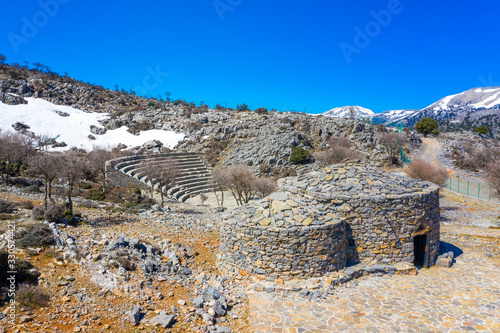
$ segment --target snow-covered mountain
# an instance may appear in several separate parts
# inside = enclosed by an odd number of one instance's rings
[[[173,147],[184,138],[184,134],[156,129],[141,132],[137,135],[128,132],[128,127],[124,126],[111,130],[107,130],[101,125],[102,121],[108,119],[111,115],[103,113],[86,112],[69,106],[57,105],[39,98],[25,98],[26,104],[10,105],[0,102],[0,113],[1,117],[0,128],[1,132],[14,132],[18,129],[31,136],[43,136],[56,139],[59,144],[63,142],[67,145],[62,145],[56,150],[66,150],[72,147],[82,148],[89,151],[95,146],[115,146],[119,144],[124,144],[130,148],[140,146],[148,141],[158,140],[168,147]]]
[[[420,110],[416,109],[404,109],[400,110],[391,110],[385,111],[381,113],[375,114],[372,118],[372,124],[385,124],[387,125],[397,123],[420,112]]]
[[[368,109],[357,106],[352,107],[348,106],[335,108],[324,113],[322,115],[333,117],[350,118],[351,114],[350,108],[354,109],[357,119],[366,118],[370,118],[374,124],[396,125],[400,122],[406,127],[414,127],[419,120],[426,117],[432,118],[438,120],[443,130],[469,130],[485,124],[493,133],[500,134],[500,87],[484,87],[482,88],[475,88],[456,94],[444,97],[431,105],[421,110],[415,109],[405,109],[385,111],[377,114]]]
[[[474,88],[461,93],[445,97],[422,110],[429,110],[434,111],[436,115],[441,111],[460,108],[481,109],[490,109],[500,105],[500,87],[491,87],[487,88]]]
[[[492,132],[496,133],[500,132],[499,124],[500,122],[500,87],[486,87],[484,88],[475,88],[456,94],[444,97],[431,105],[421,110],[417,113],[404,119],[402,124],[407,127],[412,127],[421,119],[426,117],[435,119],[439,121],[442,129],[449,130],[456,130],[461,129],[468,130],[485,124]]]
[[[352,113],[354,112],[354,116],[356,119],[371,118],[376,114],[372,110],[368,109],[358,106],[344,106],[342,107],[338,107],[322,113],[323,116],[343,118],[348,118],[352,117]]]

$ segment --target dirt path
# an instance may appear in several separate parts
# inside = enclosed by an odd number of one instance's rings
[[[421,153],[420,158],[421,158],[427,161],[432,162],[438,165],[439,165],[439,162],[438,157],[442,150],[441,146],[437,140],[438,139],[432,138],[422,138],[422,140],[425,144],[426,145],[426,149]]]

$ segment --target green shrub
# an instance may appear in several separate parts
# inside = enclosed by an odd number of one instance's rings
[[[439,126],[437,121],[431,118],[422,118],[416,123],[415,128],[418,132],[424,134],[424,137],[436,130],[440,131],[439,130]],[[439,133],[440,132],[436,133],[439,134]]]
[[[37,247],[45,247],[54,243],[54,236],[52,230],[48,225],[42,224],[34,224],[27,227],[18,231],[14,236],[15,240],[16,246],[20,248]]]
[[[33,265],[27,261],[19,259],[15,261],[15,267],[14,271],[17,271],[16,278],[16,283],[20,284],[23,283],[36,283],[40,274],[32,271]],[[8,260],[9,254],[5,250],[0,253],[0,287],[5,287],[7,283],[7,278],[10,276],[6,273],[12,270],[9,264]]]
[[[489,133],[489,131],[487,127],[483,125],[484,126],[481,126],[477,127],[474,131],[480,134],[485,134],[485,135]]]
[[[91,201],[90,200],[82,202],[77,205],[78,207],[87,208],[97,208],[97,205]]]
[[[88,199],[96,201],[104,201],[106,197],[105,192],[104,192],[101,187],[100,189],[92,188],[87,192],[86,197]]]
[[[45,307],[49,304],[50,296],[46,293],[39,287],[27,284],[22,284],[19,288],[16,293],[16,300],[20,306],[32,310],[41,307]]]
[[[13,212],[16,208],[16,204],[12,202],[6,200],[0,199],[0,213],[9,214]]]
[[[81,189],[85,189],[87,190],[92,188],[92,185],[90,183],[86,182],[80,182],[79,186]]]
[[[294,146],[293,148],[292,146],[292,151],[290,157],[290,162],[294,163],[295,164],[299,164],[308,162],[310,159],[310,153],[305,149],[299,146]]]
[[[41,193],[41,192],[38,186],[36,185],[31,185],[27,187],[22,190],[23,193]]]

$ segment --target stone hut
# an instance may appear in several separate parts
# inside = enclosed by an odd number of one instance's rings
[[[385,172],[374,167],[353,162],[329,166],[318,172],[312,172],[300,176],[281,179],[278,185],[278,191],[263,199],[235,209],[226,214],[221,233],[221,242],[218,266],[224,274],[246,274],[272,275],[286,279],[316,277],[342,269],[349,265],[367,261],[388,264],[403,262],[413,263],[417,266],[428,267],[434,265],[438,255],[440,230],[439,215],[439,189],[437,185]]]

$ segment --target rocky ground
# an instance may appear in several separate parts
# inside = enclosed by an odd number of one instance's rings
[[[19,250],[17,254],[19,258],[29,260],[40,273],[39,286],[51,295],[50,306],[32,311],[19,309],[17,326],[11,331],[68,332],[98,332],[102,331],[123,332],[137,331],[160,332],[243,332],[248,331],[248,307],[243,285],[236,284],[219,276],[215,267],[215,254],[218,248],[218,214],[204,208],[180,204],[171,204],[169,213],[147,212],[136,215],[110,213],[102,209],[92,209],[78,208],[86,218],[78,227],[58,225],[57,230],[66,244],[43,250],[38,255]],[[29,211],[19,211],[17,229],[34,222],[29,217]],[[1,197],[16,201],[21,198],[3,193]],[[6,328],[5,317],[1,324]],[[64,260],[60,254],[66,254]]]
[[[418,328],[424,331],[499,331],[497,294],[500,287],[494,276],[500,275],[500,210],[493,208],[481,210],[442,196],[441,203],[443,245],[455,253],[455,265],[451,268],[436,267],[422,271],[417,276],[374,273],[333,286],[330,278],[303,280],[285,284],[281,281],[229,280],[218,276],[214,257],[218,250],[219,214],[208,206],[169,203],[170,212],[143,212],[135,215],[110,213],[102,208],[90,209],[78,207],[86,219],[77,227],[58,225],[57,230],[65,244],[36,253],[19,250],[18,256],[31,262],[41,274],[38,285],[51,295],[50,306],[33,310],[18,309],[18,325],[11,331],[26,332],[128,332],[135,331],[158,332],[270,332],[300,332],[306,329],[324,331],[377,331],[384,332]],[[28,210],[20,210],[17,214],[17,227],[32,223]],[[136,269],[129,271],[112,262],[127,256]],[[27,197],[2,192],[0,197],[19,202]],[[419,310],[413,307],[416,301],[424,306]],[[407,293],[408,288],[414,288],[414,293]],[[5,317],[1,323],[7,329]],[[423,298],[409,295],[428,295]]]

